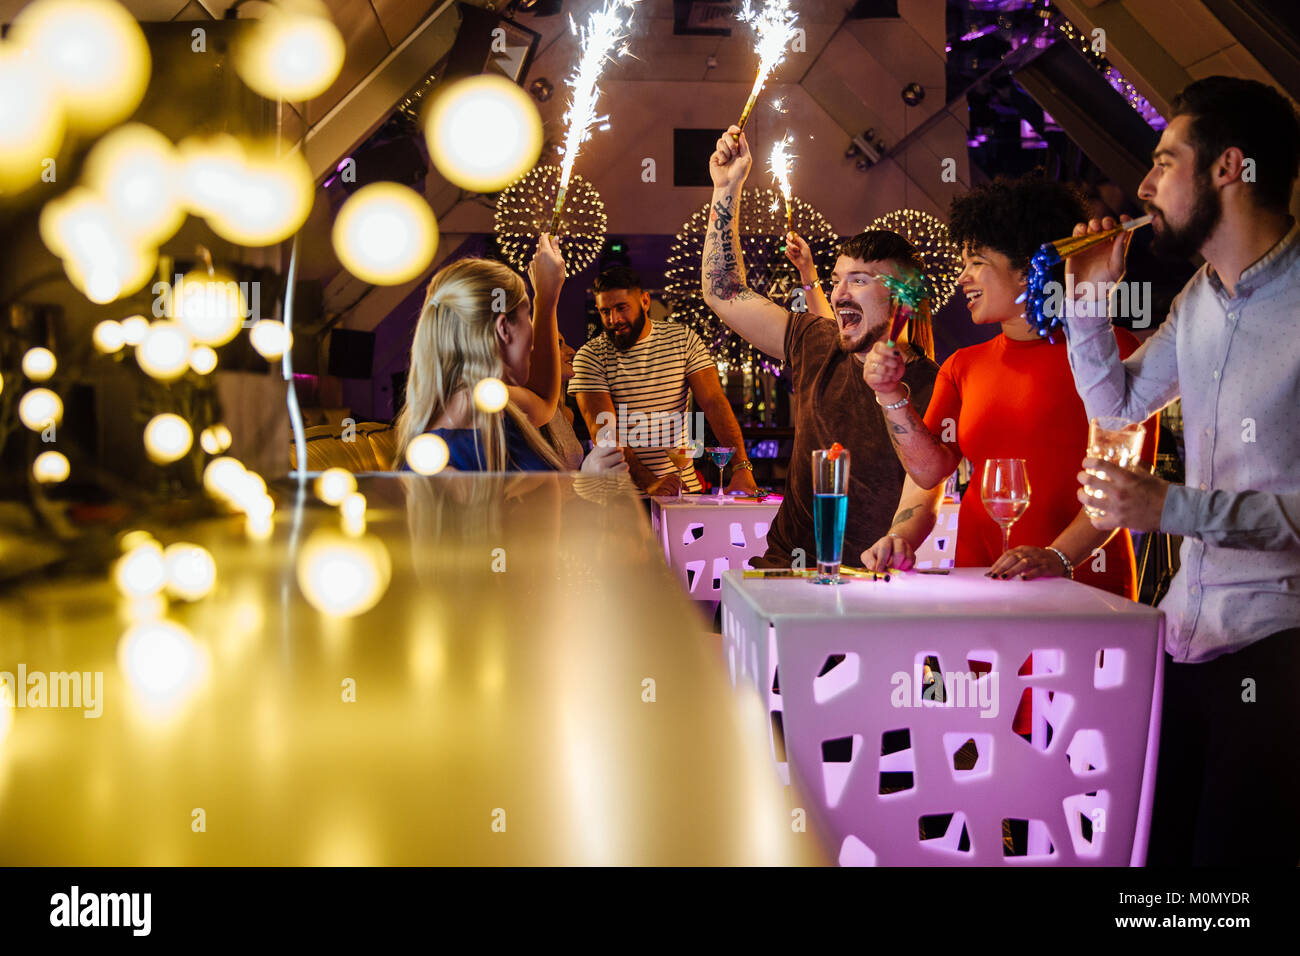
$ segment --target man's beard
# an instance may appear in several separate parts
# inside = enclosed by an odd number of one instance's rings
[[[646,318],[645,309],[638,305],[638,314],[626,332],[616,332],[607,328],[604,333],[616,350],[625,351],[636,344],[644,328]]]
[[[887,331],[888,322],[882,322],[877,326],[868,330],[855,345],[841,332],[837,339],[837,346],[840,351],[846,353],[860,353],[868,351],[873,347],[875,343],[882,340]]]
[[[1185,260],[1198,253],[1220,222],[1222,215],[1222,204],[1220,194],[1211,186],[1208,172],[1196,176],[1194,203],[1187,222],[1176,228],[1162,215],[1164,229],[1154,232],[1151,249],[1154,254],[1162,258]],[[1158,211],[1153,204],[1148,203],[1144,206],[1149,213]]]

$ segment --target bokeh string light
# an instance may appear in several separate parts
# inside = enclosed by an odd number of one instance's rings
[[[498,197],[494,222],[494,231],[503,254],[516,269],[523,270],[531,260],[540,234],[550,230],[560,178],[560,166],[542,165],[535,168],[503,190]],[[574,174],[556,234],[568,275],[572,275],[583,270],[594,261],[603,246],[607,225],[603,202],[593,186],[582,175]]]
[[[496,192],[523,174],[537,162],[543,143],[542,122],[534,102],[520,87],[501,76],[483,75],[459,81],[437,94],[430,104],[424,123],[424,131],[431,158],[440,173],[449,181],[466,190],[482,193]]]
[[[669,252],[665,297],[673,319],[691,326],[708,346],[715,360],[726,369],[760,369],[777,373],[781,363],[753,347],[719,320],[705,303],[701,287],[701,267],[704,239],[710,212],[707,202],[679,230]],[[785,256],[787,221],[781,207],[784,198],[774,189],[756,189],[743,193],[738,217],[740,242],[749,288],[788,308],[799,304],[794,293],[803,294],[798,272]],[[813,206],[795,196],[791,201],[792,230],[807,241],[823,275],[827,274],[839,238],[827,220]]]

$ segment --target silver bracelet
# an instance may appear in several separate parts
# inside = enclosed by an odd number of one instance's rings
[[[1065,566],[1067,577],[1073,579],[1074,575],[1074,566],[1065,554],[1060,550],[1049,545],[1046,549],[1056,554]]]
[[[880,398],[878,394],[875,397],[877,404],[886,410],[896,410],[910,404],[910,386],[903,382],[903,387],[907,393],[904,398],[896,402],[888,404],[884,404],[880,402]]]

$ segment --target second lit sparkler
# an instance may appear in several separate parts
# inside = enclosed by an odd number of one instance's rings
[[[633,0],[609,0],[604,7],[591,13],[585,26],[580,28],[570,15],[571,30],[579,39],[579,63],[568,82],[572,92],[569,108],[565,115],[566,131],[560,180],[550,233],[556,235],[574,165],[582,145],[590,135],[591,129],[599,120],[596,108],[600,93],[597,83],[606,63],[612,59],[611,53],[617,48],[618,56],[630,55],[626,41],[634,5]]]
[[[793,232],[792,213],[792,192],[791,177],[795,157],[790,151],[792,142],[788,134],[773,145],[769,158],[769,171],[780,192],[784,199],[788,231]],[[774,203],[773,212],[777,211]]]

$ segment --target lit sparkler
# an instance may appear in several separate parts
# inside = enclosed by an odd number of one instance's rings
[[[784,138],[774,144],[769,157],[769,171],[784,198],[788,231],[793,232],[791,203],[792,195],[791,176],[795,157],[790,152],[791,140],[788,133]]]
[[[745,0],[737,18],[742,22],[750,23],[757,34],[756,51],[759,56],[759,66],[751,92],[737,125],[742,132],[763,87],[772,72],[783,60],[787,46],[795,34],[794,24],[798,16],[790,9],[790,0],[767,0],[760,12],[750,6],[750,0]]]
[[[596,106],[600,93],[597,83],[606,62],[612,60],[611,52],[617,47],[617,56],[628,55],[627,33],[635,0],[609,0],[603,8],[591,13],[585,26],[580,29],[570,14],[571,31],[579,38],[580,53],[578,66],[567,82],[573,92],[565,119],[567,126],[559,187],[550,233],[556,235],[574,165],[582,145],[590,136],[592,128],[607,118],[597,115]]]

